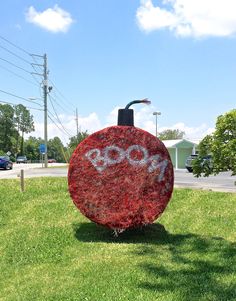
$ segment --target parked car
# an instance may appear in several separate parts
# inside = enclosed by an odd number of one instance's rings
[[[27,163],[27,157],[25,156],[18,156],[16,160],[17,165],[18,164],[23,163]]]
[[[6,170],[7,169],[12,169],[13,167],[13,163],[8,156],[0,156],[0,168],[2,168]]]
[[[191,156],[187,157],[185,164],[186,169],[190,172],[193,172],[192,163],[193,165],[193,160],[194,160],[199,156],[196,154],[192,155],[189,155]]]
[[[193,172],[193,169],[192,164],[193,166],[193,161],[198,158],[198,154],[193,154],[195,155],[189,155],[191,156],[187,157],[185,164],[186,169],[190,172]],[[208,168],[212,168],[212,156],[210,155],[206,155],[208,156],[203,157],[203,159],[201,163],[201,166],[207,166]]]
[[[55,163],[58,162],[54,159],[48,159],[48,163]]]

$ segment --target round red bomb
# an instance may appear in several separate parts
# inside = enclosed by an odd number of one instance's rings
[[[140,226],[150,224],[163,212],[169,201],[173,190],[173,168],[168,151],[160,140],[147,132],[132,126],[113,126],[94,133],[80,143],[73,154],[70,163],[68,175],[69,190],[72,198],[75,204],[83,214],[91,220],[97,223],[119,231],[132,227]]]

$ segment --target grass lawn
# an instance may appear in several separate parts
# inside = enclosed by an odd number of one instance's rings
[[[37,178],[26,180],[26,193],[19,193],[19,180],[0,180],[0,300],[15,301],[41,300],[50,301],[130,301],[207,301],[236,300],[236,194],[202,191],[186,189],[175,189],[172,200],[158,222],[141,230],[130,230],[123,233],[117,238],[112,235],[111,231],[92,223],[80,214],[68,195],[66,178]]]

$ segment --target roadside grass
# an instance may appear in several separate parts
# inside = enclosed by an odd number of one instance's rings
[[[18,180],[0,180],[0,301],[32,300],[59,301],[137,301],[208,301],[236,301],[236,194],[184,189],[175,189],[172,199],[162,217],[154,224],[145,228],[126,231],[116,238],[112,235],[111,231],[92,223],[80,214],[69,197],[66,178],[35,178],[26,180],[26,193],[20,193]]]

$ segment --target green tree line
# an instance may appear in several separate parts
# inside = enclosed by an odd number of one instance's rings
[[[215,131],[211,135],[207,135],[200,143],[198,147],[199,151],[199,156],[195,161],[193,165],[193,174],[198,177],[203,176],[208,176],[211,174],[215,175],[221,172],[226,171],[231,171],[232,175],[236,175],[236,108],[224,114],[219,116],[218,117],[216,122]],[[211,161],[204,160],[207,155],[211,155]]]
[[[0,152],[3,153],[10,152],[15,155],[23,154],[24,150],[24,135],[34,131],[34,126],[33,117],[27,108],[21,104],[13,106],[6,104],[0,104]]]
[[[218,116],[214,133],[205,137],[198,146],[199,154],[193,165],[193,174],[198,177],[201,176],[208,176],[211,174],[216,174],[222,171],[230,170],[235,176],[236,172],[236,110],[234,109],[224,114]],[[40,152],[39,150],[40,144],[44,144],[43,138],[38,138],[31,136],[25,140],[25,135],[34,131],[34,124],[33,117],[28,109],[21,104],[13,106],[6,104],[0,104],[0,156],[10,152],[12,161],[19,155],[26,155],[28,160],[35,161],[40,160]],[[59,162],[69,162],[71,155],[79,143],[90,134],[86,131],[70,138],[68,143],[65,147],[58,136],[48,140],[48,158],[52,158]],[[165,130],[159,134],[159,139],[163,140],[168,139],[182,139],[185,133],[179,130]],[[211,155],[211,159],[210,163],[204,159],[207,155]]]
[[[34,131],[34,123],[33,116],[27,108],[21,104],[13,106],[6,104],[0,104],[0,155],[4,155],[8,152],[12,153],[11,154],[11,159],[14,161],[18,155],[26,155],[28,160],[32,161],[32,162],[41,160],[41,156],[39,148],[41,144],[44,144],[44,140],[42,138],[38,138],[30,136],[25,140],[25,134],[28,134]],[[68,144],[64,146],[60,138],[56,137],[48,140],[47,151],[48,149],[48,158],[52,158],[59,162],[68,162],[71,155],[77,146],[82,140],[88,136],[87,130],[86,132],[82,132],[77,135],[70,138]]]

